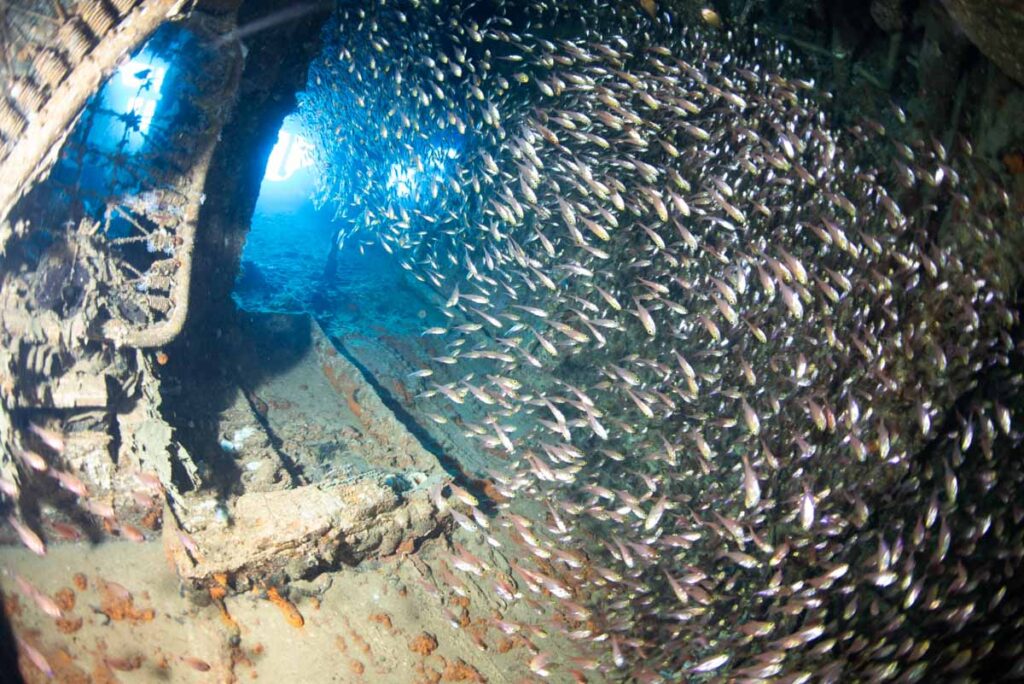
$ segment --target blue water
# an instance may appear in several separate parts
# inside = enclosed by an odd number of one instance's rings
[[[323,269],[335,230],[323,212],[317,211],[310,199],[315,180],[310,168],[299,131],[293,121],[286,120],[270,158],[244,248],[240,270],[233,295],[237,304],[244,310],[290,313],[309,311],[312,305],[312,295]]]
[[[237,304],[244,310],[295,313],[312,311],[313,296],[321,280],[335,229],[307,200],[307,204],[289,209],[263,203],[257,206],[243,253],[240,271],[233,296]]]
[[[351,241],[330,261],[335,235],[344,227],[342,219],[335,219],[331,209],[317,209],[311,198],[315,186],[314,167],[297,159],[302,152],[288,152],[297,147],[295,137],[303,134],[295,120],[288,117],[269,162],[243,252],[240,271],[232,296],[241,309],[254,312],[311,313],[329,333],[341,339],[350,335],[415,337],[427,326],[442,324],[443,320],[427,298],[426,290],[403,271],[393,257],[378,246],[364,246]]]

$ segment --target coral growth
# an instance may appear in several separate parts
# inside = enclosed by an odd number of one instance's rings
[[[295,606],[295,605],[281,595],[275,587],[270,587],[267,591],[267,598],[279,608],[286,619],[293,627],[300,628],[304,626],[304,618]]]
[[[419,654],[423,656],[428,656],[434,652],[438,647],[438,643],[435,637],[429,633],[423,632],[412,640],[409,647],[412,652]]]

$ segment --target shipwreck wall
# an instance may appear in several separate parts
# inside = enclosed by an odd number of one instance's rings
[[[206,201],[199,218],[191,311],[180,344],[187,355],[197,362],[210,356],[198,350],[216,348],[215,341],[229,328],[224,324],[233,318],[234,309],[230,296],[238,271],[240,260],[269,156],[284,118],[295,108],[297,92],[304,87],[309,62],[320,49],[320,30],[328,15],[327,9],[321,8],[305,16],[276,25],[244,38],[245,65],[233,112],[213,157],[205,191]],[[242,4],[236,23],[241,27],[280,8],[280,4],[271,0],[252,0]],[[204,371],[210,367],[207,363],[197,363]]]

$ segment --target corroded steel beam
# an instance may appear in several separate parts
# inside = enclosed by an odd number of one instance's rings
[[[85,104],[126,55],[147,38],[165,21],[179,13],[188,0],[145,0],[123,17],[115,27],[105,33],[70,71],[66,78],[51,91],[50,96],[35,112],[26,112],[27,124],[0,167],[0,222],[6,219],[14,205],[33,185],[47,173]]]

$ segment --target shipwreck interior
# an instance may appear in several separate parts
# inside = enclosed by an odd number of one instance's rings
[[[1011,681],[1024,678],[1024,335],[1020,326],[1024,234],[1024,8],[981,0],[584,0],[575,4],[539,0],[0,0],[0,593],[0,681],[365,682]]]

